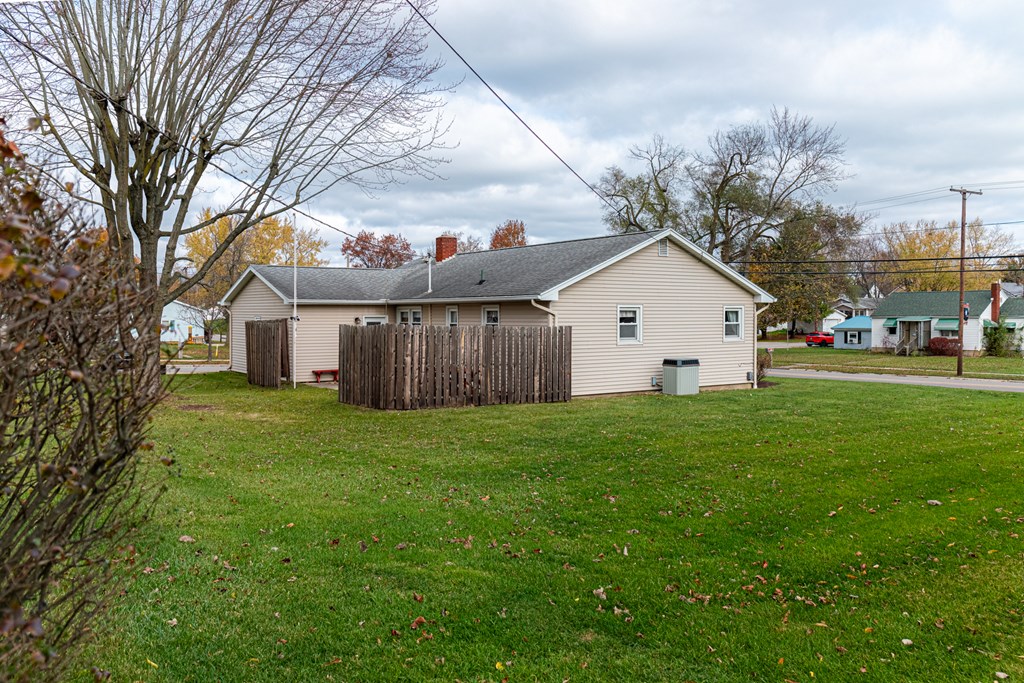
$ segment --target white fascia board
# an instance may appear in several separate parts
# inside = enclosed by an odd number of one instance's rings
[[[701,262],[706,264],[727,278],[753,294],[755,303],[771,304],[778,300],[751,281],[696,245],[669,228],[652,234],[650,238],[624,251],[612,258],[559,284],[540,294],[537,298],[552,301],[557,300],[559,291],[588,277],[639,251],[664,238],[670,239]]]
[[[543,295],[519,295],[517,296],[494,296],[472,297],[416,299],[388,300],[384,303],[388,305],[405,305],[438,304],[475,303],[502,302],[527,301],[538,299],[544,299]]]
[[[251,266],[246,269],[246,270],[232,286],[218,304],[224,306],[229,306],[233,299],[249,281],[254,276],[258,278],[281,299],[284,304],[288,304],[292,303],[290,299],[277,289]]]
[[[388,305],[390,302],[384,299],[376,300],[316,300],[300,299],[295,303],[298,305],[350,305],[354,306],[361,305]],[[290,299],[285,303],[291,303]]]

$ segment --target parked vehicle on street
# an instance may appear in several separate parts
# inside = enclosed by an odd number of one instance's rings
[[[805,336],[805,342],[808,347],[815,346],[819,346],[823,347],[830,346],[834,346],[834,335],[830,333],[815,331]]]

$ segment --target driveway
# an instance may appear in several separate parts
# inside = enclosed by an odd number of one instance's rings
[[[877,383],[883,383],[994,391],[1017,393],[1024,393],[1024,381],[966,378],[899,375],[889,374],[851,373],[795,369],[772,369],[768,371],[768,377],[811,379]]]

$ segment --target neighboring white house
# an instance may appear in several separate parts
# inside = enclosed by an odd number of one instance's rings
[[[293,269],[287,266],[250,266],[220,302],[230,310],[231,369],[246,371],[244,323],[249,320],[291,317],[293,298],[297,301],[299,321],[295,344],[297,379],[308,382],[314,379],[312,370],[338,368],[339,326],[391,323],[418,325],[572,326],[572,386],[573,396],[649,390],[661,380],[663,359],[675,357],[698,358],[701,387],[751,387],[755,370],[757,314],[776,299],[749,280],[672,231],[620,235],[461,254],[455,253],[456,238],[444,235],[436,240],[436,263],[418,259],[394,270],[339,268],[299,268],[297,298],[292,291]]]
[[[179,301],[174,301],[164,306],[161,317],[161,330],[160,341],[166,343],[185,343],[194,337],[202,337],[206,318],[206,312],[199,308]]]
[[[931,337],[958,337],[959,317],[964,312],[959,310],[959,291],[943,291],[939,292],[901,292],[891,294],[879,304],[872,316],[872,329],[871,334],[873,350],[887,350],[899,353],[911,353],[926,348]],[[979,354],[983,347],[983,330],[986,323],[993,324],[993,300],[1001,305],[1007,300],[998,283],[994,283],[990,290],[973,290],[965,293],[966,317],[964,328],[964,353],[969,354]]]

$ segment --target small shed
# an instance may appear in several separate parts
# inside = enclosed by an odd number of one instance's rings
[[[871,348],[871,329],[872,325],[870,317],[861,315],[852,317],[839,324],[833,326],[832,331],[834,335],[834,349],[859,349],[866,350]]]

